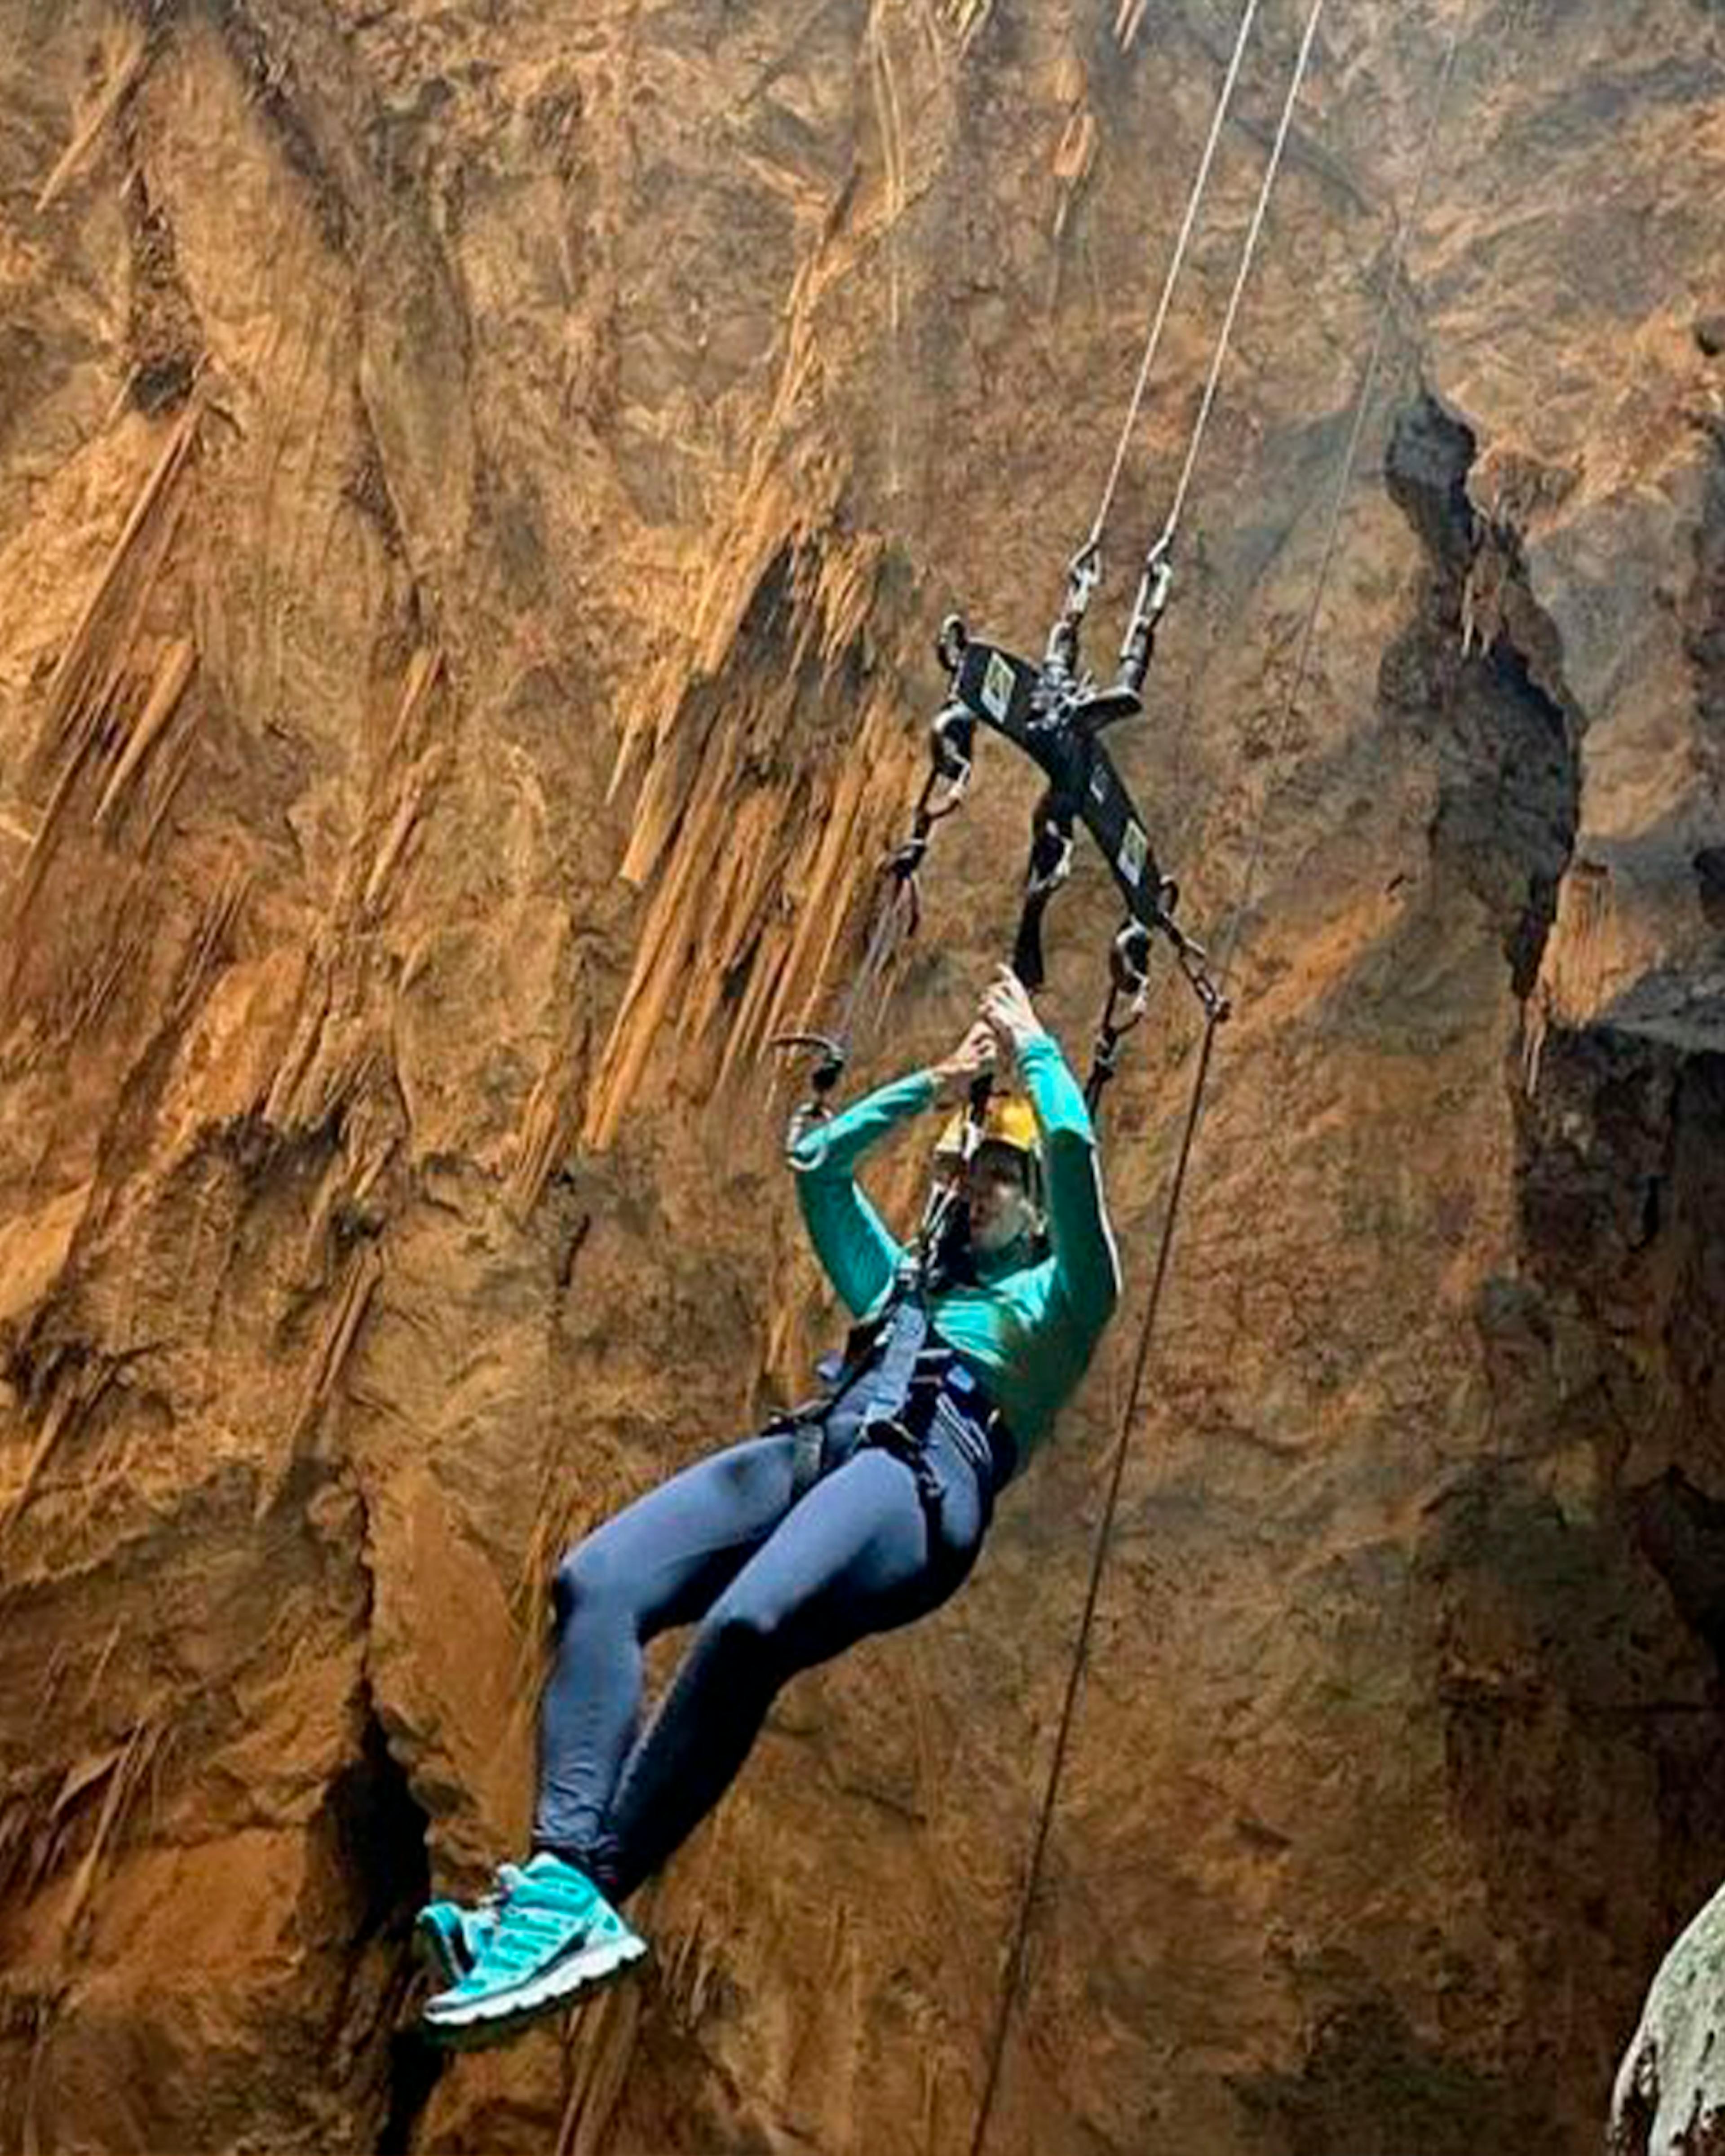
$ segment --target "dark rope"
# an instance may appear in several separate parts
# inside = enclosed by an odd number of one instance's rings
[[[1178,1211],[1195,1137],[1220,1017],[1212,1013],[1206,1022],[1158,1251],[1145,1321],[1141,1333],[1126,1418],[1116,1444],[1101,1524],[1093,1548],[1091,1572],[1041,1810],[1031,1851],[972,2143],[972,2156],[981,2156],[1004,2061],[1012,2011],[1021,1986],[1032,1914],[1076,1717],[1076,1707],[1127,1461],[1138,1395],[1147,1363],[1154,1323],[1168,1268]]]

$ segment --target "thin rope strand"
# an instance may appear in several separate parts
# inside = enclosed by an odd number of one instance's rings
[[[901,939],[901,927],[906,914],[906,897],[903,885],[896,884],[877,897],[878,911],[862,961],[850,986],[833,1038],[847,1056],[855,1044],[855,1037],[864,1004],[878,977],[884,973]]]
[[[1164,540],[1171,541],[1179,525],[1217,396],[1240,308],[1258,249],[1299,100],[1307,76],[1326,0],[1314,0],[1281,113],[1272,150],[1266,168],[1209,372],[1163,533]]]
[[[1081,1676],[1098,1604],[1111,1530],[1129,1450],[1130,1418],[1116,1445],[1073,1661],[1056,1733],[1047,1789],[1027,1867],[1005,1982],[999,2006],[984,2084],[972,2139],[970,2156],[982,2156],[1004,2062],[1013,2008],[1021,1987],[1035,1895],[1040,1885],[1060,1782],[1076,1722]],[[1154,1319],[1168,1273],[1178,1210],[1194,1146],[1219,1019],[1211,1015],[1206,1024],[1160,1241],[1150,1298],[1134,1371],[1132,1389],[1135,1395],[1147,1358]]]
[[[1454,78],[1469,0],[1460,1],[1437,90],[1432,123],[1425,139],[1409,204],[1397,231],[1373,341],[1355,408],[1342,472],[1332,503],[1319,569],[1317,603],[1307,616],[1293,675],[1270,756],[1270,768],[1274,771],[1280,762],[1307,677],[1325,596],[1387,340],[1394,301],[1403,277],[1409,246],[1423,205],[1435,149]],[[1269,790],[1255,823],[1253,839],[1240,893],[1218,964],[1218,983],[1224,983],[1232,966],[1261,860],[1270,796]]]
[[[1213,117],[1200,166],[1191,192],[1127,409],[1085,551],[1099,549],[1172,305],[1173,295],[1185,261],[1221,136],[1232,102],[1260,0],[1248,0]]]

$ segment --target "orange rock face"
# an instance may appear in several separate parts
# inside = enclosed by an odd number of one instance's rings
[[[526,1822],[546,1579],[573,1532],[804,1386],[834,1322],[778,1161],[786,1089],[762,1046],[783,1026],[829,1014],[858,955],[875,863],[904,824],[941,692],[929,639],[961,605],[980,632],[1038,649],[1088,524],[1237,19],[1230,9],[880,1],[13,0],[0,44],[0,2146],[54,2150],[968,2151],[1111,1447],[1121,1424],[1198,1021],[1178,979],[1163,980],[1109,1107],[1108,1169],[1129,1296],[1081,1402],[1009,1498],[977,1579],[938,1618],[799,1681],[721,1814],[653,1893],[649,1976],[577,2020],[440,2071],[412,2036],[407,1928],[433,1885],[470,1889]],[[989,2153],[1178,2150],[1193,2156],[1568,2156],[1597,2146],[1642,1996],[1664,1948],[1718,1883],[1725,1733],[1725,295],[1719,28],[1693,0],[1455,0],[1332,9],[1196,478],[1149,717],[1113,737],[1183,888],[1183,919],[1219,946],[1245,904],[1222,1039],[987,2141]],[[1092,655],[1110,663],[1137,556],[1176,473],[1301,23],[1268,8],[1118,497]],[[1009,942],[1034,774],[987,742],[859,1083],[944,1050]],[[1045,1011],[1081,1056],[1116,901],[1092,858],[1054,913]],[[1375,331],[1384,326],[1332,555],[1330,510]],[[914,1147],[880,1165],[886,1210],[914,1210]]]

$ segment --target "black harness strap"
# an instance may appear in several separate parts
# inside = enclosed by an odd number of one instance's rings
[[[901,1419],[916,1377],[917,1362],[931,1337],[931,1318],[925,1301],[902,1278],[895,1299],[875,1321],[854,1330],[827,1394],[793,1411],[779,1427],[790,1429],[795,1436],[792,1492],[793,1502],[805,1494],[823,1472],[829,1419],[847,1395],[865,1377],[870,1379],[867,1423],[895,1422]]]
[[[1052,898],[1070,876],[1074,851],[1073,826],[1077,811],[1051,791],[1044,796],[1034,816],[1032,844],[1025,880],[1024,896],[1012,959],[1013,970],[1029,991],[1038,991],[1045,984],[1046,971],[1042,942],[1042,921]]]
[[[768,1424],[770,1430],[794,1433],[793,1501],[804,1495],[823,1471],[829,1420],[850,1392],[866,1378],[870,1382],[866,1424],[902,1424],[919,1362],[934,1337],[929,1297],[953,1272],[952,1234],[963,1214],[957,1183],[944,1183],[931,1190],[916,1237],[903,1253],[886,1303],[873,1318],[852,1329],[842,1356],[825,1359],[817,1371],[829,1388],[825,1394]],[[986,1071],[972,1081],[964,1112],[964,1155],[967,1161],[982,1142],[993,1079]],[[816,1101],[798,1110],[791,1121],[790,1145],[826,1111]]]

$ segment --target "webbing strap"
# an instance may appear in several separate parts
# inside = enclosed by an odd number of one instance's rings
[[[876,1372],[870,1385],[871,1417],[892,1418],[901,1413],[909,1394],[918,1357],[928,1342],[931,1329],[929,1312],[920,1295],[906,1294],[893,1311],[886,1330],[885,1351],[870,1358]]]
[[[908,1278],[896,1288],[896,1300],[875,1324],[855,1333],[825,1396],[795,1413],[789,1421],[798,1440],[793,1461],[793,1496],[800,1498],[819,1476],[824,1456],[824,1438],[829,1417],[855,1384],[869,1377],[869,1419],[891,1419],[902,1414],[915,1378],[917,1362],[931,1336],[930,1316],[925,1302]]]

